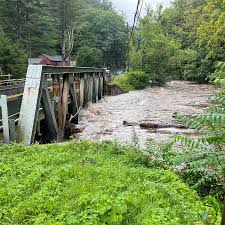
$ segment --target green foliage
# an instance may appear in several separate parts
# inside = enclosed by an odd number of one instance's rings
[[[212,82],[217,79],[224,79],[225,77],[225,62],[221,61],[217,62],[215,64],[215,69],[216,69],[214,73],[209,76],[209,77],[211,81]]]
[[[149,74],[153,74],[153,80],[157,79],[161,82],[165,82],[170,77],[177,79],[195,80],[201,82],[206,82],[208,77],[215,71],[215,64],[224,60],[225,52],[224,48],[225,43],[224,20],[225,22],[224,3],[220,0],[173,0],[170,7],[162,11],[162,6],[155,10],[148,9],[146,17],[141,20],[136,36],[134,38],[130,53],[130,58],[131,66],[136,69],[141,69]]]
[[[145,73],[141,71],[130,71],[125,74],[125,76],[127,76],[128,83],[132,86],[135,88],[133,89],[142,89],[146,87],[149,83],[149,76]]]
[[[203,114],[195,115],[188,117],[177,114],[177,119],[188,127],[197,131],[200,132],[201,136],[194,139],[181,136],[177,136],[175,140],[187,147],[178,155],[178,160],[174,160],[179,164],[185,163],[185,167],[180,171],[185,180],[199,192],[203,195],[212,194],[222,197],[225,195],[225,154],[224,150],[225,136],[225,116],[224,99],[225,99],[224,86],[225,82],[222,80],[215,81],[223,87],[221,91],[211,98],[216,105],[205,109]]]
[[[218,146],[218,137],[212,136],[203,137],[196,139],[194,139],[179,135],[172,141],[167,143],[158,143],[153,140],[147,142],[147,146],[148,152],[146,152],[152,159],[152,167],[167,168],[172,170],[176,173],[182,178],[184,182],[197,191],[199,195],[204,196],[214,195],[218,198],[223,198],[225,193],[225,169],[224,165],[225,159],[224,149],[220,149]]]
[[[0,0],[0,6],[1,16],[0,25],[9,38],[14,42],[20,42],[23,48],[29,56],[33,55],[35,56],[42,51],[52,51],[56,52],[57,38],[57,33],[55,33],[54,26],[56,26],[56,19],[50,11],[50,6],[47,1],[37,0]]]
[[[99,144],[88,142],[72,142],[67,144],[25,147],[21,145],[1,145],[0,150],[0,173],[1,177],[0,196],[0,224],[7,224],[74,224],[125,224],[129,225],[148,224],[169,224],[173,225],[184,224],[219,224],[220,218],[219,209],[214,201],[214,208],[210,206],[212,199],[206,203],[202,202],[194,191],[189,189],[185,184],[181,182],[175,174],[169,171],[160,169],[150,169],[146,167],[149,159],[136,151],[110,142]]]
[[[172,78],[182,78],[183,74],[181,69],[187,64],[195,60],[197,53],[193,50],[189,48],[187,49],[182,49],[181,42],[177,39],[165,33],[165,28],[161,20],[161,14],[158,12],[150,11],[146,17],[141,20],[140,26],[140,30],[136,38],[142,40],[138,42],[134,40],[134,44],[135,43],[130,52],[130,60],[132,68],[142,70],[149,74],[151,80],[162,84],[171,79]]]
[[[7,37],[2,33],[0,31],[0,66],[3,72],[4,75],[9,74],[13,75],[13,78],[18,78],[25,77],[27,62],[27,58],[25,53],[20,47],[17,43],[11,43]]]
[[[224,198],[225,194],[225,153],[224,149],[225,143],[225,94],[224,90],[225,86],[225,80],[221,79],[217,79],[215,83],[221,86],[221,91],[210,98],[214,102],[214,106],[206,108],[203,113],[190,116],[185,116],[175,112],[175,115],[177,120],[188,128],[193,129],[197,132],[197,137],[188,137],[181,135],[176,135],[176,137],[168,143],[160,142],[159,143],[154,140],[149,140],[147,143],[147,151],[145,151],[145,155],[149,155],[152,160],[152,166],[162,168],[166,168],[171,169],[178,174],[184,181],[198,192],[202,196],[214,195],[218,198]]]
[[[75,52],[79,48],[88,46],[88,47],[100,49],[102,53],[102,57],[101,61],[105,67],[110,67],[111,69],[118,68],[123,68],[126,60],[127,44],[127,31],[126,24],[124,18],[120,15],[113,9],[106,10],[91,8],[87,12],[85,19],[80,25],[79,33],[76,34]]]
[[[81,47],[77,53],[76,59],[77,61],[77,65],[83,67],[102,67],[102,54],[101,50],[94,48],[86,47]]]
[[[146,87],[149,83],[149,76],[145,73],[141,71],[129,71],[131,72],[127,72],[124,74],[115,78],[113,81],[113,83],[117,85],[125,92],[132,91],[130,90],[142,89]]]
[[[1,16],[0,27],[13,42],[19,42],[29,57],[36,57],[38,53],[43,52],[47,54],[62,54],[63,48],[70,44],[74,44],[72,55],[75,56],[85,47],[92,49],[97,49],[97,55],[99,58],[101,53],[101,58],[98,62],[105,67],[109,67],[113,69],[124,68],[126,59],[127,49],[127,26],[125,20],[112,6],[111,1],[91,0],[48,0],[44,1],[40,0],[0,0],[0,6]],[[68,37],[68,31],[72,29],[74,32],[74,36],[71,41]],[[87,58],[91,55],[89,51],[87,56],[82,56]],[[90,62],[95,64],[97,62]]]
[[[120,76],[118,76],[113,79],[113,84],[117,85],[118,87],[122,89],[123,92],[128,92],[134,90],[134,87],[130,84],[129,83],[127,77],[128,76],[122,75]]]

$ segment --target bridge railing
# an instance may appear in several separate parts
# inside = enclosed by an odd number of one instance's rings
[[[99,68],[86,68],[64,67],[57,67],[37,65],[30,65],[28,69],[24,89],[18,125],[18,139],[28,145],[32,144],[34,142],[36,134],[40,131],[40,117],[44,117],[48,131],[52,139],[58,139],[62,134],[67,121],[78,123],[78,114],[81,108],[85,106],[90,102],[96,102],[103,97],[104,90],[105,69]],[[43,110],[43,115],[39,112],[41,107]]]

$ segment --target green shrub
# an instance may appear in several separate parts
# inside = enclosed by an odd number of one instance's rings
[[[197,131],[202,135],[194,139],[182,136],[177,136],[175,139],[185,147],[181,153],[180,151],[179,157],[176,161],[177,164],[185,164],[184,168],[180,171],[185,180],[199,192],[200,194],[205,195],[211,194],[216,195],[221,198],[225,196],[225,153],[224,149],[225,139],[225,101],[224,103],[225,95],[224,89],[225,85],[225,80],[217,80],[216,82],[222,87],[221,91],[213,96],[211,99],[215,105],[205,109],[203,113],[189,117],[177,114],[177,119],[185,125],[190,128]]]
[[[135,88],[133,89],[142,89],[146,87],[149,83],[149,76],[145,73],[141,71],[130,71],[132,72],[127,72],[126,74],[128,83],[132,86]]]
[[[214,73],[209,76],[210,81],[212,81],[212,82],[216,80],[217,79],[224,79],[225,77],[225,62],[221,61],[217,62],[215,64],[215,69]]]
[[[116,76],[118,77],[114,78],[113,83],[114,84],[118,86],[118,87],[122,89],[122,91],[127,92],[134,90],[134,87],[130,84],[129,83],[127,77],[128,76],[122,75],[120,76]]]
[[[115,84],[119,86],[123,91],[127,92],[132,90],[141,89],[145,88],[149,83],[149,76],[145,73],[141,71],[129,71],[131,72],[127,72],[123,75],[115,78],[113,82]]]
[[[121,224],[126,225],[163,224],[167,225],[194,224],[219,224],[220,214],[217,208],[210,207],[208,203],[203,203],[194,191],[189,189],[173,172],[160,169],[151,169],[146,167],[149,161],[147,157],[127,147],[123,147],[111,142],[96,144],[89,142],[72,142],[68,144],[59,145],[55,144],[51,145],[25,147],[21,145],[1,145],[0,150],[0,174],[1,178],[0,189],[0,224],[38,224],[43,225],[47,224],[64,225],[71,224],[75,225],[86,224],[94,225],[103,224],[114,225]]]

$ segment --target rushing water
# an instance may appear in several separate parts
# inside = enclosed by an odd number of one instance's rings
[[[184,133],[192,135],[192,131],[183,129],[174,128],[144,129],[140,128],[140,123],[155,123],[163,125],[175,125],[177,124],[173,116],[174,112],[180,112],[186,114],[193,114],[200,113],[204,107],[211,105],[208,99],[216,90],[216,87],[209,85],[197,84],[181,81],[173,81],[162,87],[149,87],[143,90],[134,91],[124,94],[116,96],[107,96],[96,104],[92,104],[86,109],[82,111],[80,124],[85,130],[78,136],[83,139],[90,139],[95,141],[110,140],[117,140],[117,141],[130,144],[135,133],[138,137],[140,145],[144,145],[147,138],[154,138],[158,140],[165,140],[177,133]],[[123,125],[125,121],[134,126]]]

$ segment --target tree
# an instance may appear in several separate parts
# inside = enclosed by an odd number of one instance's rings
[[[51,47],[55,48],[55,40],[54,35],[52,35],[50,27],[52,22],[48,12],[48,6],[46,1],[36,0],[0,0],[1,21],[0,22],[3,30],[7,35],[13,42],[20,42],[27,53],[30,57],[41,51],[39,50],[45,48],[49,49]]]
[[[20,48],[18,44],[12,44],[6,36],[2,33],[0,33],[0,66],[2,69],[4,74],[9,74],[13,75],[13,78],[16,78],[25,77],[27,62],[27,57],[24,51]]]
[[[199,46],[206,49],[207,50],[206,59],[210,59],[214,61],[217,61],[224,60],[225,54],[225,31],[224,33],[225,25],[225,2],[221,0],[208,0],[206,5],[203,9],[205,13],[209,15],[209,16],[204,18],[201,22],[201,24],[198,29],[197,35],[198,35]]]
[[[102,53],[100,49],[88,47],[81,47],[78,52],[76,57],[77,63],[78,66],[85,67],[102,67]]]
[[[123,17],[113,10],[98,10],[93,8],[89,10],[89,14],[86,15],[85,20],[81,25],[79,29],[79,32],[75,34],[75,51],[79,51],[80,48],[86,46],[99,49],[102,51],[102,60],[104,63],[104,67],[117,68],[124,68],[125,66],[127,47],[127,29],[126,24]]]
[[[182,45],[179,40],[172,35],[167,35],[161,21],[162,14],[160,9],[156,11],[148,10],[148,14],[145,18],[141,20],[138,34],[138,38],[141,38],[140,44],[134,45],[130,53],[131,68],[136,70],[138,69],[144,71],[149,74],[151,79],[160,83],[164,83],[165,82],[172,77],[182,77],[182,67],[187,63],[195,59],[195,52],[190,49],[182,49]],[[139,43],[136,40],[135,43]]]
[[[11,41],[21,43],[22,48],[26,51],[29,57],[36,57],[37,53],[44,52],[48,54],[62,54],[62,61],[70,55],[76,55],[80,48],[85,47],[96,48],[102,51],[102,60],[105,66],[113,68],[124,67],[126,59],[127,45],[127,29],[125,20],[112,6],[111,2],[107,0],[48,0],[44,1],[40,0],[0,0],[0,8],[1,14],[0,27]]]
[[[50,0],[48,4],[49,4],[51,15],[53,16],[55,23],[54,25],[55,33],[58,37],[58,41],[59,51],[61,53],[63,62],[69,57],[70,57],[73,51],[75,38],[75,34],[76,28],[81,20],[80,18],[79,18],[82,7],[85,7],[82,1],[80,0],[67,0],[63,1],[59,0]]]

